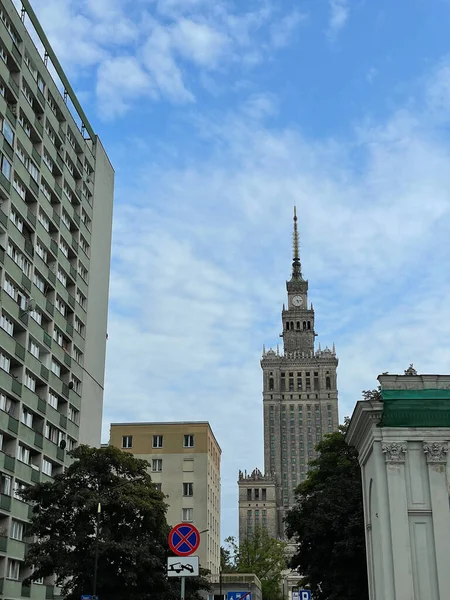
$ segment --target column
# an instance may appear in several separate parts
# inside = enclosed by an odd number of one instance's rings
[[[395,596],[395,600],[410,600],[414,598],[411,557],[408,511],[406,488],[405,463],[407,448],[407,442],[391,442],[382,445],[382,450],[385,456],[389,502],[389,514],[391,529],[392,554]]]
[[[450,571],[448,561],[450,554],[450,515],[447,470],[447,464],[448,444],[445,442],[430,442],[424,441],[423,448],[426,457],[430,487],[433,530],[434,534],[437,581],[439,593],[439,598],[444,598],[448,597],[450,588]]]

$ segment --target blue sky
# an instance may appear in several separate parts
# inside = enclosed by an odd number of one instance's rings
[[[448,38],[450,1],[400,0],[299,0],[39,0],[34,7],[116,169],[116,189],[108,351],[104,419],[104,441],[111,421],[166,420],[209,420],[222,448],[222,538],[237,532],[237,470],[263,466],[260,348],[277,344],[286,279],[290,273],[293,204],[298,208],[303,272],[309,280],[321,347],[335,343],[339,359],[340,418],[350,414],[363,389],[374,388],[379,372],[401,373],[412,361],[419,372],[449,372],[449,283],[450,171],[450,52]]]

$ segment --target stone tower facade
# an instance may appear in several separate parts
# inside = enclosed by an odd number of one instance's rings
[[[261,364],[263,372],[264,456],[264,472],[272,476],[276,483],[277,537],[284,537],[283,521],[286,510],[293,506],[296,486],[305,479],[310,461],[316,457],[315,447],[325,434],[338,430],[338,421],[337,359],[334,344],[331,348],[315,349],[315,311],[308,298],[308,281],[303,278],[299,253],[297,218],[294,208],[293,262],[291,279],[286,283],[287,295],[287,305],[283,305],[281,316],[283,349],[263,349]],[[240,492],[239,498],[241,516],[241,499],[246,500]]]
[[[246,472],[239,471],[239,533],[241,541],[246,536],[251,536],[255,531],[259,527],[265,528],[272,537],[277,537],[278,532],[277,511],[277,493],[275,476],[269,475],[263,475],[260,470],[256,468],[249,476]]]

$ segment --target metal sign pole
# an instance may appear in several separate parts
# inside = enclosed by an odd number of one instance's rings
[[[185,577],[181,577],[181,600],[185,600]]]

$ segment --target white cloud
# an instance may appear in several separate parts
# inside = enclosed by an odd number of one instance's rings
[[[333,40],[337,34],[341,31],[346,24],[349,17],[350,9],[348,0],[329,0],[330,14],[328,28],[329,35]]]
[[[173,101],[178,102],[189,102],[194,100],[193,94],[185,86],[183,75],[181,69],[177,64],[172,52],[172,40],[170,30],[167,28],[156,24],[144,46],[142,52],[143,63],[151,74],[161,94]]]
[[[171,32],[172,42],[175,49],[183,56],[202,66],[209,67],[213,67],[228,49],[230,42],[226,35],[205,24],[197,22],[184,18],[175,24]]]
[[[130,101],[134,99],[136,95],[147,95],[152,98],[157,94],[154,86],[148,73],[144,71],[134,56],[121,56],[120,57],[112,58],[106,60],[101,63],[98,71],[96,92],[99,99],[101,98],[101,104],[99,110],[102,118],[110,119],[124,113],[128,109]],[[117,86],[117,82],[120,82],[120,87]]]
[[[296,31],[299,31],[299,25],[307,19],[306,15],[297,10],[293,10],[293,11],[283,16],[279,21],[275,21],[270,31],[272,45],[276,48],[281,48],[286,46],[290,43],[293,36]]]

